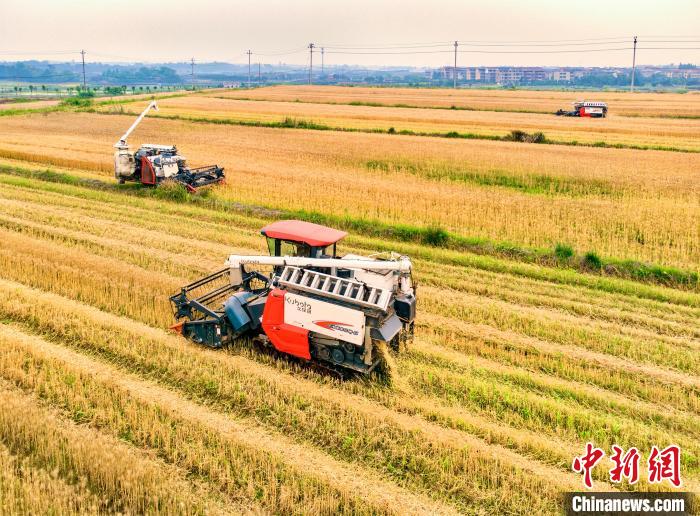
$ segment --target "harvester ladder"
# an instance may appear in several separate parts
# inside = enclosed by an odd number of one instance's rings
[[[369,287],[363,283],[350,279],[334,276],[319,272],[287,265],[284,269],[278,279],[278,284],[292,289],[311,293],[336,300],[358,305],[362,307],[387,311],[392,295],[391,291],[379,288]]]

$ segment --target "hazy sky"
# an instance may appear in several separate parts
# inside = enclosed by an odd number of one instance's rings
[[[491,1],[423,0],[365,0],[345,1],[323,0],[254,0],[240,1],[206,0],[189,1],[165,0],[0,0],[0,60],[43,58],[61,60],[80,59],[78,54],[57,54],[85,48],[88,60],[115,61],[132,60],[155,61],[181,61],[193,57],[199,61],[245,62],[247,48],[260,54],[303,50],[310,41],[326,48],[326,64],[396,64],[439,66],[453,62],[452,53],[379,55],[332,54],[332,46],[360,47],[442,43],[454,40],[497,43],[519,41],[542,42],[639,36],[638,64],[657,64],[682,61],[700,63],[700,0],[495,0]],[[631,50],[609,52],[528,54],[460,53],[459,65],[631,65]],[[512,47],[459,47],[492,52],[507,50],[550,50],[631,47],[631,41],[566,46]],[[254,63],[308,63],[308,50],[296,54],[253,56]],[[689,36],[693,43],[653,42],[649,39],[666,40],[671,36]],[[696,47],[692,50],[647,50],[643,47]],[[335,48],[344,51],[369,52],[373,50]],[[432,47],[423,50],[448,50],[452,47]],[[414,49],[398,48],[383,51],[400,52]]]

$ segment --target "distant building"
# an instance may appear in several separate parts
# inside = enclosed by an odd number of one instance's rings
[[[545,69],[537,67],[462,67],[444,66],[438,70],[438,76],[443,80],[454,80],[455,74],[458,81],[476,82],[506,84],[524,82],[530,82],[543,81],[547,79]]]
[[[467,77],[467,67],[462,67],[444,66],[439,70],[440,76],[443,80],[453,80],[456,72],[457,80],[469,80]]]
[[[572,79],[572,72],[565,70],[553,70],[546,75],[548,75],[547,79],[558,82],[570,82]]]

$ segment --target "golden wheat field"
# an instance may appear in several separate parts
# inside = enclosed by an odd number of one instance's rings
[[[426,133],[447,133],[451,132],[487,137],[508,135],[512,130],[522,130],[531,133],[541,131],[552,142],[593,144],[600,142],[610,145],[620,145],[654,147],[669,147],[674,149],[700,151],[700,124],[695,120],[672,118],[635,118],[612,115],[604,119],[593,121],[579,118],[557,117],[547,114],[482,111],[421,109],[264,101],[252,101],[197,95],[166,99],[159,103],[161,116],[172,116],[269,123],[282,123],[290,118],[297,122],[306,121],[334,128],[369,131],[377,129]],[[128,111],[137,114],[147,106],[146,102],[130,104]],[[103,107],[108,112],[124,112],[124,105]]]
[[[230,90],[216,96],[246,99],[318,103],[400,105],[420,107],[455,108],[481,110],[492,110],[553,113],[560,109],[567,109],[573,101],[582,99],[603,100],[608,103],[611,113],[628,116],[700,117],[700,94],[694,92],[682,94],[674,93],[581,92],[541,91],[519,90],[513,91],[474,89],[430,89],[396,88],[300,86],[277,86],[246,91]]]
[[[134,149],[141,142],[175,144],[193,166],[215,163],[226,167],[227,183],[179,200],[114,181],[112,174],[112,145],[133,121],[133,115],[114,113],[116,105],[0,117],[0,512],[8,514],[140,513],[187,514],[560,514],[562,492],[582,490],[582,478],[571,470],[572,459],[591,441],[608,452],[613,444],[639,448],[645,458],[652,446],[680,445],[683,490],[700,491],[700,285],[630,277],[616,273],[616,260],[677,269],[692,277],[700,268],[700,153],[608,148],[216,123],[216,119],[276,120],[292,117],[342,123],[423,124],[433,127],[468,124],[497,134],[517,119],[518,128],[571,127],[538,114],[477,113],[356,106],[328,106],[330,99],[372,102],[404,96],[428,106],[450,101],[448,91],[286,87],[237,92],[242,97],[271,98],[272,103],[215,99],[233,92],[211,92],[161,100],[163,115],[199,118],[198,122],[147,117],[128,141]],[[392,249],[412,257],[419,286],[416,340],[397,357],[394,383],[354,377],[343,380],[302,362],[264,352],[246,340],[219,351],[197,346],[168,331],[173,321],[168,297],[186,283],[220,268],[229,253],[265,254],[260,228],[272,220],[292,216],[322,218],[351,228],[339,252],[365,254]],[[636,142],[646,137],[695,146],[700,120],[648,119],[649,129],[611,116],[609,132]],[[593,271],[512,252],[512,248],[553,250],[557,244],[571,246],[576,256],[595,252],[609,267]],[[626,106],[644,104],[650,113],[698,114],[690,95],[617,95]],[[610,484],[607,463],[593,470],[596,490],[668,490],[668,484]],[[401,236],[400,227],[445,229],[455,246]],[[488,92],[482,96],[509,106],[536,92]],[[279,101],[303,94],[307,104]],[[141,103],[125,103],[122,110],[138,112]],[[543,92],[543,105],[560,95]]]
[[[140,127],[134,142],[176,142],[195,166],[215,161],[226,168],[232,180],[215,192],[221,198],[272,208],[299,209],[340,214],[393,224],[436,225],[466,236],[550,248],[561,242],[581,252],[595,251],[606,256],[639,260],[694,269],[700,261],[700,184],[697,180],[700,167],[700,153],[595,148],[373,134],[244,127],[149,118]],[[53,113],[42,115],[5,118],[0,124],[11,136],[0,141],[0,157],[21,159],[42,164],[92,170],[104,179],[112,173],[112,155],[105,151],[130,123],[131,117],[94,114]]]

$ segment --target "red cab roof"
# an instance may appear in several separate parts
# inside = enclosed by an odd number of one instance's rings
[[[324,247],[338,241],[347,236],[346,232],[316,224],[297,220],[284,220],[272,223],[262,228],[261,233],[267,237],[272,238],[304,243],[312,247]]]

